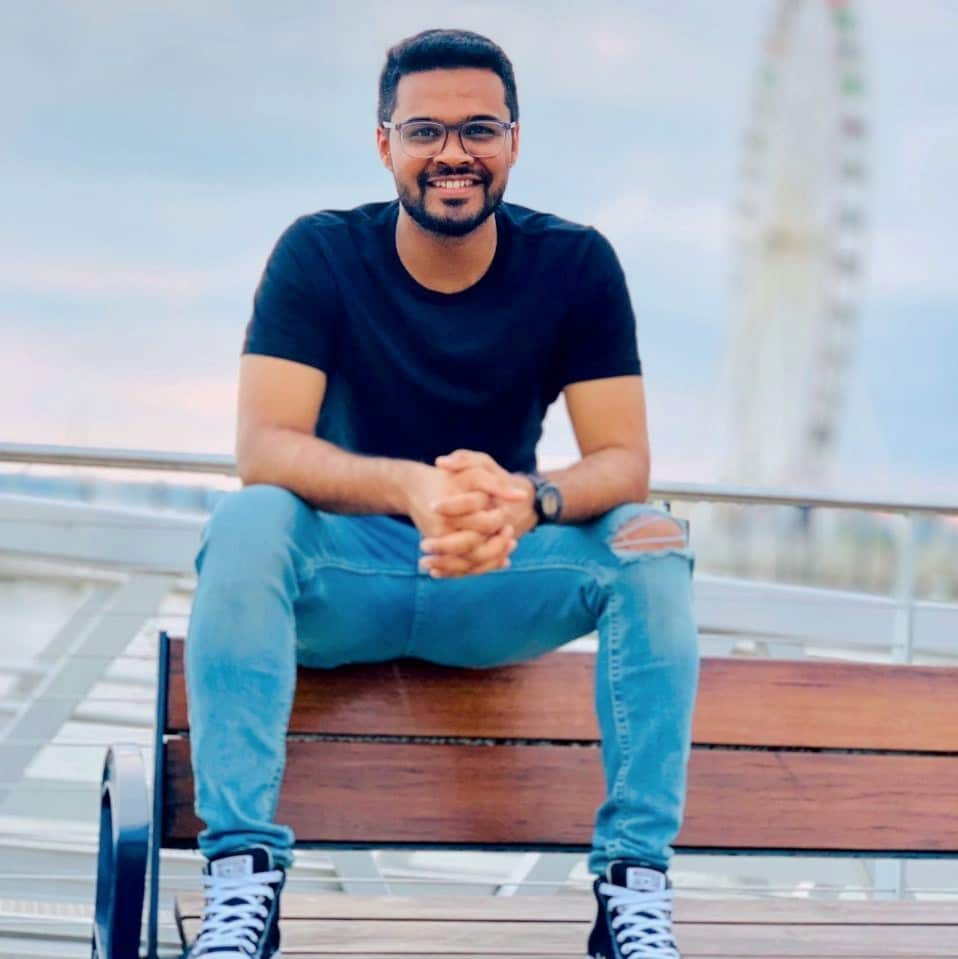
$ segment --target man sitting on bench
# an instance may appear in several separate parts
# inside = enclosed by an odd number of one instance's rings
[[[527,660],[598,629],[595,694],[607,794],[597,813],[589,861],[599,910],[587,953],[605,959],[678,958],[671,922],[670,845],[681,827],[699,658],[691,600],[692,557],[685,524],[648,505],[649,458],[644,395],[632,308],[622,269],[609,242],[595,229],[502,201],[519,149],[518,103],[512,65],[500,47],[476,33],[429,29],[390,48],[380,80],[377,139],[380,158],[395,180],[398,200],[302,216],[281,236],[266,265],[246,335],[240,378],[237,457],[244,488],[223,498],[204,528],[186,656],[197,814],[204,820],[206,910],[189,958],[268,957],[278,953],[279,900],[295,837],[275,821],[297,665],[320,668],[410,656],[456,667],[481,668]],[[546,409],[563,392],[582,458],[567,469],[536,473],[536,447]],[[348,165],[350,148],[334,124],[326,132],[326,147]],[[593,149],[606,150],[618,133],[613,126]],[[576,118],[569,116],[563,132],[579,137]]]

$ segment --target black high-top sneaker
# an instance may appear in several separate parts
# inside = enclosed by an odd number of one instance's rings
[[[595,878],[594,889],[598,905],[598,915],[588,941],[588,959],[681,959],[672,931],[671,913],[673,890],[666,873],[643,863],[617,859],[609,865],[606,876]]]
[[[279,911],[280,893],[286,879],[283,868],[274,867],[270,850],[262,845],[215,856],[204,868],[205,907],[200,931],[196,939],[183,955],[183,959],[268,959],[280,956]]]

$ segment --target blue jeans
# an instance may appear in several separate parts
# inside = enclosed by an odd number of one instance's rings
[[[667,869],[683,816],[693,708],[698,680],[698,637],[692,612],[691,577],[695,559],[687,547],[684,520],[675,545],[638,551],[609,545],[618,530],[637,517],[670,515],[643,504],[624,504],[587,524],[542,526],[521,538],[507,570],[460,578],[434,579],[418,570],[420,534],[416,528],[386,516],[334,514],[316,510],[284,487],[255,484],[222,498],[206,525],[196,563],[199,579],[189,627],[186,662],[197,814],[207,824],[198,841],[206,857],[258,843],[270,847],[280,865],[292,862],[293,831],[273,821],[285,762],[285,739],[298,664],[317,668],[410,657],[458,667],[487,667],[530,659],[597,629],[599,641],[595,678],[595,697],[607,794],[597,813],[588,868],[599,874],[613,858],[632,858]]]

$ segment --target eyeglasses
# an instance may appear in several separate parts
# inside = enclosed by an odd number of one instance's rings
[[[507,133],[517,126],[515,121],[509,122],[493,120],[471,120],[456,124],[447,124],[437,121],[409,121],[397,123],[385,121],[380,125],[387,130],[396,130],[399,135],[403,152],[410,157],[424,159],[439,155],[445,147],[450,131],[457,131],[462,149],[471,156],[481,158],[496,156],[502,151]]]

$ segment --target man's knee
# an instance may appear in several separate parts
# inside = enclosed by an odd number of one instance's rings
[[[241,531],[255,530],[259,532],[267,532],[286,528],[297,512],[306,508],[306,504],[288,489],[273,485],[262,484],[249,486],[225,495],[216,505],[207,523],[208,534],[220,536]]]
[[[228,494],[219,501],[204,527],[201,547],[196,559],[197,571],[202,564],[205,556],[211,549],[237,563],[286,551],[299,514],[309,510],[308,504],[284,487],[263,484],[248,486]]]
[[[691,579],[694,568],[694,555],[689,547],[687,527],[684,521],[673,517],[667,512],[640,504],[627,504],[614,512],[605,531],[607,544],[615,558],[606,567],[615,582],[625,589],[628,596],[629,609],[634,611],[634,621],[644,625],[636,634],[649,661],[686,662],[688,675],[694,670],[698,655],[698,636],[694,618]]]
[[[644,513],[629,519],[615,529],[609,544],[613,552],[626,554],[650,551],[684,550],[688,545],[686,530],[676,520],[657,513]]]
[[[599,528],[605,544],[620,560],[635,559],[642,554],[667,553],[673,551],[687,551],[689,546],[687,531],[683,522],[672,517],[668,512],[642,504],[624,504],[610,511],[604,516]]]

